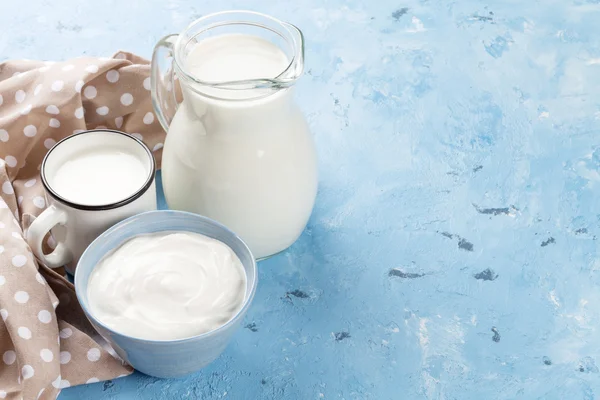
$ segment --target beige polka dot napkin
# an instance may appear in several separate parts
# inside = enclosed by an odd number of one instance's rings
[[[40,164],[45,154],[58,140],[82,130],[106,127],[127,132],[140,138],[153,150],[159,164],[164,133],[152,112],[148,61],[129,53],[119,52],[110,58],[83,57],[57,63],[25,60],[0,62],[0,377],[0,399],[55,399],[62,388],[114,378],[131,373],[132,369],[116,358],[114,352],[99,339],[80,309],[72,285],[61,275],[62,271],[49,269],[37,263],[24,239],[24,231],[46,206],[43,189],[39,177]],[[55,244],[50,236],[45,247],[52,248]]]

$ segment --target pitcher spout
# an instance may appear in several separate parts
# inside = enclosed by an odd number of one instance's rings
[[[303,73],[304,67],[304,40],[302,32],[294,25],[260,13],[248,11],[227,11],[206,16],[190,24],[182,34],[178,35],[175,43],[171,43],[174,71],[179,78],[185,92],[194,92],[201,95],[219,99],[242,100],[267,96],[280,90],[293,86]],[[196,70],[191,55],[197,56],[197,65],[202,65],[202,58],[195,50],[197,46],[206,46],[198,49],[205,52],[214,51],[210,46],[219,47],[219,51],[224,51],[222,47],[214,45],[219,37],[231,38],[231,35],[241,35],[239,40],[248,42],[251,46],[268,47],[268,44],[259,44],[260,40],[265,41],[272,46],[269,64],[275,65],[279,56],[277,52],[281,54],[280,60],[282,64],[279,69],[264,69],[265,76],[255,73],[244,73],[245,64],[239,64],[240,73],[222,74],[214,73],[204,74],[202,68]]]

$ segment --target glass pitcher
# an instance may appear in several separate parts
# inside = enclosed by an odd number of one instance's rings
[[[152,99],[155,112],[164,129],[168,132],[163,151],[162,166],[163,187],[169,208],[197,213],[220,222],[238,234],[248,245],[258,260],[285,250],[300,236],[312,212],[317,191],[317,157],[313,139],[303,115],[293,98],[293,87],[305,68],[302,31],[292,25],[260,13],[245,11],[229,11],[209,15],[194,21],[182,34],[164,37],[155,48],[152,60]]]

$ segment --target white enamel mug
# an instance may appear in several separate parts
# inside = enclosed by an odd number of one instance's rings
[[[134,137],[122,132],[111,130],[90,130],[67,137],[54,145],[45,156],[40,169],[41,180],[45,189],[48,208],[41,213],[30,226],[27,232],[27,240],[37,258],[48,267],[54,268],[64,266],[72,275],[81,255],[90,243],[104,231],[118,222],[136,214],[157,209],[155,178],[155,161],[152,153],[144,143]],[[120,200],[106,204],[75,202],[57,188],[56,171],[67,162],[85,152],[101,150],[105,147],[108,152],[115,151],[126,153],[138,159],[147,173],[147,177],[144,183],[126,188],[128,195]],[[43,241],[49,231],[57,245],[50,254],[44,254],[42,248]],[[106,187],[98,187],[97,190],[111,190],[111,184]],[[74,181],[70,190],[77,190],[78,183]],[[83,173],[80,179],[86,179]]]

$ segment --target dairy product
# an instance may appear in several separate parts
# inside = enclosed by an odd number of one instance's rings
[[[242,307],[246,289],[246,275],[240,260],[226,244],[198,233],[188,232],[162,232],[137,236],[127,241],[102,259],[92,272],[88,282],[88,300],[91,314],[104,324],[117,332],[138,338],[153,340],[170,340],[186,338],[214,330],[228,322]]]
[[[74,203],[86,205],[103,205],[110,204],[126,199],[134,194],[143,187],[150,173],[142,160],[135,155],[115,147],[108,147],[100,146],[96,148],[86,148],[77,153],[60,165],[48,177],[52,189],[62,197]]]
[[[303,115],[293,100],[291,87],[276,91],[257,88],[230,90],[208,85],[189,86],[181,80],[184,98],[169,128],[163,151],[162,172],[165,197],[170,208],[197,213],[221,222],[240,236],[259,259],[284,250],[300,236],[310,216],[317,192],[317,158],[313,140]],[[207,82],[235,82],[253,79],[273,79],[286,70],[290,61],[283,51],[272,43],[256,36],[240,34],[218,36],[198,41],[185,57],[185,70],[198,79]]]
[[[231,89],[235,82],[249,81],[257,79],[273,79],[285,71],[290,61],[283,51],[273,43],[256,36],[244,34],[227,34],[213,37],[199,41],[186,56],[185,68],[188,73],[200,80],[211,83],[228,83],[230,88],[205,86],[201,90],[220,99],[246,99],[256,97],[269,92],[263,89]],[[244,87],[242,84],[236,87]]]

